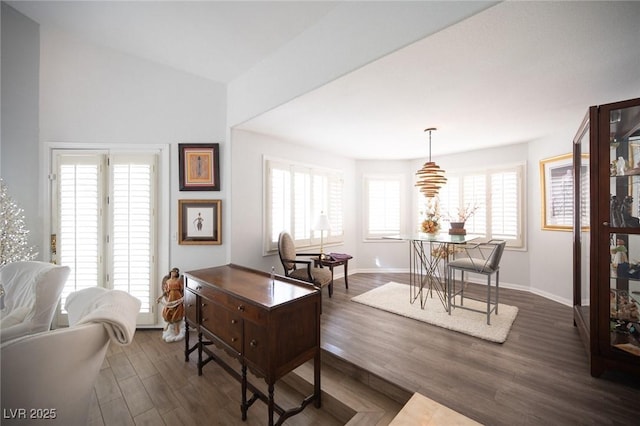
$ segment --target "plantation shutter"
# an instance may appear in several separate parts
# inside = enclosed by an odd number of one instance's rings
[[[153,153],[116,153],[109,156],[105,153],[94,151],[75,152],[70,150],[54,151],[54,161],[57,165],[56,186],[53,205],[57,207],[52,221],[54,230],[57,235],[57,253],[52,257],[58,264],[71,266],[71,273],[62,292],[62,309],[58,318],[58,324],[66,324],[67,320],[64,308],[68,295],[74,291],[96,286],[125,291],[142,301],[137,324],[146,325],[155,323],[154,289],[157,283],[156,262],[156,225],[155,208],[157,187],[156,168],[157,155]]]
[[[401,232],[401,181],[397,178],[384,178],[366,177],[367,211],[368,217],[365,238],[372,239],[380,238],[384,236],[396,235]]]
[[[152,284],[154,261],[154,218],[155,212],[154,205],[155,159],[153,155],[138,154],[138,155],[128,154],[124,155],[112,155],[110,159],[110,168],[112,175],[112,193],[110,200],[113,221],[111,238],[112,278],[112,288],[124,291],[138,298],[141,302],[140,313],[147,314],[152,312],[151,299],[153,291]]]
[[[518,238],[519,204],[519,196],[518,175],[516,171],[510,171],[506,172],[491,173],[491,226],[493,238],[514,240]]]
[[[312,230],[317,218],[322,211],[328,215],[331,226],[331,231],[324,234],[325,242],[341,242],[343,238],[342,211],[342,191],[343,183],[342,178],[333,172],[278,160],[265,160],[265,206],[264,229],[265,253],[277,249],[277,242],[280,231],[286,230],[291,233],[297,247],[307,247],[320,244],[320,232]]]
[[[468,175],[463,177],[463,184],[462,193],[463,205],[459,208],[478,206],[478,208],[472,216],[465,222],[465,228],[469,234],[487,235],[487,207],[489,204],[487,201],[487,177],[483,174]]]
[[[68,155],[59,157],[59,167],[57,175],[58,187],[57,195],[58,199],[58,207],[57,260],[58,264],[70,266],[71,271],[61,295],[61,305],[63,309],[70,293],[87,288],[96,286],[103,274],[103,258],[101,254],[101,244],[103,237],[103,229],[101,225],[103,217],[102,203],[103,195],[101,182],[103,178],[103,157],[94,155]]]

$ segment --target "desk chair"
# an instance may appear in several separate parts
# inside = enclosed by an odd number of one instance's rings
[[[328,286],[329,297],[331,297],[333,292],[333,281],[332,274],[328,269],[320,267],[314,267],[314,260],[297,260],[298,256],[320,257],[320,253],[296,253],[295,246],[293,239],[289,233],[284,231],[279,234],[278,245],[279,256],[284,269],[285,276],[308,282],[321,289]],[[297,265],[302,265],[307,266],[298,269]]]
[[[487,324],[490,325],[490,316],[493,311],[498,315],[499,292],[499,265],[507,241],[499,240],[491,240],[485,243],[471,244],[464,247],[467,256],[449,262],[448,266],[447,283],[448,311],[450,316],[453,308],[457,307],[478,312],[486,313],[487,317]],[[465,272],[470,273],[487,275],[487,286],[486,311],[464,306],[464,276]],[[461,272],[460,289],[456,291],[455,274],[456,269]],[[495,283],[495,300],[492,299],[491,288],[491,278],[494,273],[496,274]],[[460,294],[460,304],[456,304],[455,298]],[[481,299],[467,298],[482,301]]]

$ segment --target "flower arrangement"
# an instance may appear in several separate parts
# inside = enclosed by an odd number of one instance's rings
[[[471,217],[475,214],[479,207],[476,205],[467,204],[464,208],[460,209],[460,208],[457,209],[458,213],[456,216],[450,215],[449,214],[450,222],[459,222],[463,223],[467,221]],[[452,218],[456,218],[455,220]]]
[[[440,228],[441,217],[439,203],[437,198],[430,198],[427,205],[427,209],[426,213],[421,213],[426,217],[422,220],[420,230],[422,232],[431,234],[439,232]]]

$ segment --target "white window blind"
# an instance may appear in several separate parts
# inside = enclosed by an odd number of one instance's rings
[[[157,157],[155,153],[138,154],[85,152],[79,153],[64,150],[54,152],[54,160],[57,164],[54,219],[52,220],[54,231],[58,236],[57,263],[71,266],[71,274],[62,293],[62,308],[70,293],[84,288],[98,286],[126,291],[141,300],[139,324],[155,324],[153,299],[156,281],[155,264],[155,241],[156,229],[155,208],[157,185],[155,173]],[[66,312],[62,311],[61,323],[65,322]]]
[[[488,238],[506,239],[508,247],[524,247],[524,166],[518,165],[484,170],[454,173],[447,173],[447,183],[440,191],[439,196],[442,214],[449,216],[451,220],[457,219],[458,213],[475,207],[475,213],[464,223],[468,234],[473,234]]]
[[[341,173],[331,170],[297,164],[281,160],[265,159],[264,163],[265,177],[265,232],[264,239],[266,253],[277,249],[277,242],[280,232],[284,230],[290,232],[295,241],[297,247],[307,247],[320,245],[320,231],[314,231],[313,227],[318,216],[323,212],[328,216],[331,226],[331,230],[324,233],[324,244],[343,242],[343,211],[342,207],[343,189],[343,179]]]
[[[364,221],[365,227],[364,233],[365,239],[379,239],[385,236],[398,235],[402,230],[401,214],[403,181],[402,176],[364,176],[364,182],[365,190],[364,211],[366,216]]]

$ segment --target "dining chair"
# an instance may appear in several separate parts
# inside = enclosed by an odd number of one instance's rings
[[[499,270],[500,262],[506,243],[504,240],[499,240],[493,239],[486,242],[474,244],[469,244],[463,247],[466,256],[448,262],[447,286],[448,312],[450,316],[454,307],[479,312],[486,313],[486,320],[488,325],[490,325],[490,317],[492,312],[498,315],[499,293]],[[464,279],[465,273],[479,274],[487,276],[486,288],[487,286],[487,295],[485,300],[472,297],[466,297],[469,299],[486,302],[486,309],[482,310],[464,305],[465,293],[464,295],[465,283]],[[460,284],[460,288],[456,290],[455,271],[461,271]],[[491,283],[491,278],[495,273],[495,297],[492,296]],[[456,302],[456,296],[459,296],[459,303]]]

